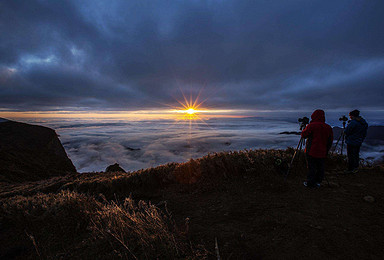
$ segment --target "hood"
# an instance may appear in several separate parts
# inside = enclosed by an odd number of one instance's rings
[[[368,125],[365,119],[359,116],[360,117],[356,117],[355,120],[361,124],[365,126],[366,125]]]
[[[312,113],[311,118],[312,119],[311,122],[325,122],[325,114],[323,110],[317,109],[319,110],[316,110]]]

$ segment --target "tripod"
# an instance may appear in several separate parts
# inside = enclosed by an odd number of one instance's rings
[[[336,143],[332,152],[332,156],[333,155],[341,139],[341,146],[340,144],[341,150],[341,155],[343,155],[343,151],[345,140],[345,129],[346,121],[343,121],[343,126],[342,131]]]
[[[343,155],[343,151],[345,140],[345,129],[346,123],[348,120],[348,118],[344,115],[338,119],[340,120],[338,121],[342,121],[343,126],[342,131],[335,145],[331,154],[332,155],[334,154],[341,139],[340,149],[341,148],[340,154]],[[338,181],[339,185],[340,187],[341,185],[339,179],[339,175],[340,174],[336,173],[336,177]]]
[[[289,164],[287,172],[285,176],[285,180],[286,180],[292,167],[294,161],[299,150],[301,152],[304,142],[305,144],[305,139],[302,137],[301,137],[297,146],[291,160],[290,164]]]
[[[304,138],[302,137],[301,137],[299,142],[295,150],[294,154],[288,167],[288,168],[287,172],[285,176],[285,180],[286,180],[292,167],[294,160],[296,157],[298,151],[300,151],[301,152],[303,145],[305,142]],[[308,117],[298,118],[298,122],[301,122],[300,127],[301,132],[306,127],[309,122],[309,118]]]
[[[285,176],[285,180],[286,180],[292,167],[294,161],[299,150],[299,152],[301,152],[304,142],[305,144],[305,140],[302,136],[297,146],[295,151],[288,168],[287,172]],[[328,184],[329,187],[330,185],[329,181],[326,175],[324,173],[324,177]],[[308,161],[306,161],[307,163],[307,168],[308,166]]]

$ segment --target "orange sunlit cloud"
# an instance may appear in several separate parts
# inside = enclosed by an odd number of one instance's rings
[[[188,100],[182,91],[183,101],[177,100],[180,105],[179,107],[168,105],[163,105],[172,108],[170,109],[147,110],[125,111],[65,111],[67,110],[59,111],[27,111],[23,112],[19,111],[9,111],[0,108],[0,117],[11,119],[14,118],[67,118],[90,119],[109,119],[132,120],[150,120],[163,119],[186,120],[202,120],[212,118],[236,118],[247,117],[246,114],[250,111],[244,110],[218,109],[211,109],[203,106],[203,105],[207,99],[200,101],[201,89],[196,98],[193,98],[191,94]]]
[[[197,120],[204,121],[204,119],[215,117],[228,117],[234,110],[218,110],[210,109],[206,107],[203,107],[203,105],[207,99],[200,101],[200,97],[202,90],[201,88],[198,94],[194,99],[191,93],[188,100],[185,95],[181,89],[180,89],[183,99],[182,101],[176,99],[176,101],[182,106],[180,107],[169,106],[173,108],[171,112],[179,114],[183,114],[176,119],[191,120]],[[233,115],[232,115],[232,117],[238,117]]]
[[[90,112],[84,111],[28,111],[24,112],[6,111],[0,111],[0,117],[9,119],[18,118],[70,118],[93,119],[99,118],[108,119],[146,120],[157,119],[179,119],[181,114],[188,114],[187,110],[177,109],[165,109],[163,110],[150,110],[128,111],[111,111],[107,112],[103,111],[94,111]],[[242,110],[205,110],[195,110],[190,115],[200,114],[198,115],[209,118],[216,118],[220,117],[227,118],[232,118],[247,117],[242,114],[246,111]]]

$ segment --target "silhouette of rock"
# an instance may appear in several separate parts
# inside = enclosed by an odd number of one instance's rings
[[[126,149],[130,151],[138,151],[142,149],[138,148],[134,148],[126,146],[125,149]]]
[[[114,163],[116,164],[111,165],[106,168],[105,172],[125,172],[123,173],[127,172],[122,168],[120,167],[118,163]]]
[[[45,179],[54,176],[63,175],[76,172],[75,168],[71,161],[68,157],[55,131],[46,127],[17,122],[8,120],[0,119],[0,181],[16,181],[18,182]]]
[[[280,134],[295,135],[300,135],[301,133],[302,132],[292,131],[286,131],[279,133]]]

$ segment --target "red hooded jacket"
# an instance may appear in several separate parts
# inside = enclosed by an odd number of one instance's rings
[[[305,152],[309,155],[316,158],[326,158],[328,152],[331,147],[333,140],[333,133],[332,129],[329,125],[325,123],[325,114],[323,110],[315,110],[311,116],[311,121],[302,132],[301,135],[304,138],[308,138],[306,144]]]

